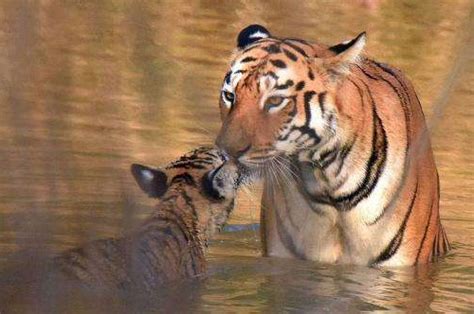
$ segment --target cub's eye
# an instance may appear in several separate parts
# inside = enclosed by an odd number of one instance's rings
[[[273,108],[275,108],[281,105],[285,100],[285,98],[281,96],[271,96],[265,101],[264,110],[268,112]]]
[[[235,97],[233,93],[225,91],[222,91],[222,96],[225,102],[232,104],[233,104]]]

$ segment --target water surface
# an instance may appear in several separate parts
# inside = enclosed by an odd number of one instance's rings
[[[472,3],[468,0],[436,1],[195,1],[18,1],[0,2],[0,159],[3,170],[0,174],[0,261],[3,268],[17,253],[35,249],[49,255],[94,238],[117,235],[131,227],[151,210],[153,203],[140,192],[129,174],[129,165],[133,162],[161,165],[199,144],[211,144],[220,126],[217,103],[220,86],[239,30],[250,23],[264,23],[273,34],[336,43],[350,38],[364,30],[368,32],[368,53],[377,59],[398,66],[412,79],[421,99],[431,130],[436,159],[441,179],[441,217],[454,249],[450,255],[437,264],[417,268],[381,270],[362,267],[319,265],[313,262],[260,258],[258,230],[224,232],[211,246],[209,279],[177,292],[169,292],[163,300],[170,309],[237,312],[324,311],[343,312],[360,310],[473,311],[474,285],[473,143],[474,131],[474,52]],[[258,223],[259,194],[242,192],[231,224]],[[90,312],[77,301],[67,312]],[[35,308],[31,298],[14,300],[26,308]]]

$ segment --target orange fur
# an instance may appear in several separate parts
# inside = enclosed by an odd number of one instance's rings
[[[262,232],[265,254],[273,256],[296,257],[326,262],[377,265],[410,265],[432,261],[449,251],[449,243],[439,220],[439,182],[422,108],[411,83],[399,70],[364,57],[365,33],[350,42],[333,47],[296,40],[269,38],[261,39],[234,53],[231,70],[223,90],[234,95],[232,104],[221,99],[221,113],[223,125],[216,141],[219,146],[250,169],[263,169],[265,184],[262,214]],[[271,105],[269,100],[274,94],[285,99],[279,107]],[[285,159],[286,167],[275,170],[277,159]]]

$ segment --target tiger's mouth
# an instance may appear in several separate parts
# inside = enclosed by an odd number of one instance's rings
[[[257,154],[245,155],[241,156],[237,159],[238,163],[246,167],[250,168],[261,167],[272,161],[273,159],[277,158],[278,154],[275,152],[270,152],[272,153],[265,152],[265,154]]]
[[[276,150],[266,150],[261,153],[254,152],[256,153],[242,155],[236,160],[242,177],[242,181],[246,183],[251,183],[255,181],[258,181],[270,175],[282,172],[289,172],[291,160],[283,153]]]

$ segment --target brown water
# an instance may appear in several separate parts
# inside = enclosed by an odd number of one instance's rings
[[[198,145],[212,143],[220,125],[217,103],[220,86],[238,31],[249,23],[265,24],[274,34],[336,44],[366,29],[369,35],[368,52],[374,57],[403,69],[415,83],[431,128],[437,164],[441,179],[441,216],[454,249],[442,262],[426,267],[382,270],[359,267],[320,265],[311,262],[260,258],[258,230],[224,232],[211,246],[209,279],[163,298],[169,309],[236,312],[325,311],[341,312],[365,310],[450,311],[474,311],[474,222],[473,203],[474,71],[473,8],[470,0],[432,1],[190,1],[15,1],[0,2],[0,162],[3,169],[0,173],[0,263],[5,266],[15,253],[33,249],[53,253],[93,238],[119,234],[149,212],[152,204],[137,188],[127,170],[131,162],[139,162],[159,165]],[[247,226],[258,221],[258,194],[242,193],[232,223]],[[88,305],[71,302],[66,312],[89,312]],[[14,300],[27,308],[32,299]],[[155,306],[146,310],[164,309]]]

